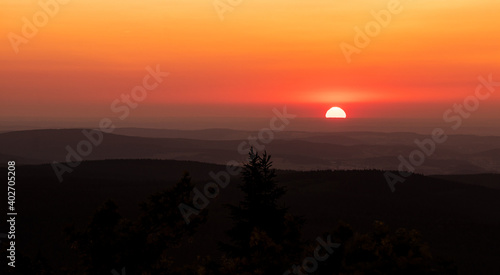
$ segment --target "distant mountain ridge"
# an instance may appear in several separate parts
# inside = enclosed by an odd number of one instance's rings
[[[414,144],[414,139],[423,140],[430,137],[421,134],[403,133],[349,132],[338,133],[285,132],[276,133],[275,139],[264,147],[273,155],[275,166],[281,169],[306,170],[327,169],[370,169],[397,170],[399,163],[398,156],[408,157],[411,152],[419,148]],[[241,163],[247,157],[237,150],[241,142],[248,142],[249,136],[257,136],[256,132],[221,129],[193,130],[194,131],[123,128],[115,130],[112,134],[105,134],[101,145],[95,146],[90,155],[83,160],[126,159],[165,159],[198,161],[225,165],[230,159]],[[491,136],[452,135],[445,143],[436,145],[435,153],[428,157],[423,165],[417,168],[417,172],[427,174],[455,174],[500,173],[500,137]],[[14,160],[26,164],[37,164],[66,161],[67,147],[75,149],[78,143],[86,139],[81,129],[50,129],[48,130],[35,130],[0,133],[0,161]],[[248,143],[241,148],[249,148]]]

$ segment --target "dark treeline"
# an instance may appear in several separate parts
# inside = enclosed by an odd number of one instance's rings
[[[200,255],[193,251],[198,257],[196,261],[188,264],[176,262],[177,257],[171,253],[174,249],[190,242],[199,229],[208,220],[207,209],[191,217],[188,225],[178,207],[182,203],[191,204],[194,196],[190,175],[186,173],[176,185],[167,190],[151,195],[148,200],[140,204],[140,216],[133,220],[123,218],[118,211],[118,206],[112,201],[106,201],[93,215],[86,227],[69,226],[63,231],[68,247],[78,255],[78,266],[68,266],[54,269],[41,253],[32,259],[18,254],[16,270],[2,267],[1,274],[114,274],[121,274],[121,268],[126,267],[126,274],[154,275],[159,274],[195,274],[199,275],[218,274],[416,274],[458,274],[454,263],[433,257],[428,246],[417,231],[403,228],[392,230],[381,221],[373,221],[372,231],[365,233],[356,232],[349,224],[339,221],[338,226],[327,232],[319,232],[316,240],[304,240],[301,235],[301,228],[305,221],[302,217],[296,216],[283,206],[283,197],[287,190],[276,182],[276,171],[272,167],[271,156],[266,153],[261,154],[251,151],[241,174],[243,183],[238,187],[244,195],[240,203],[226,205],[233,225],[226,233],[227,239],[219,242],[219,255]],[[3,243],[2,254],[6,249],[7,243]]]

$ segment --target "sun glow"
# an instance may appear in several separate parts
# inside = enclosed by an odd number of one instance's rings
[[[331,107],[327,112],[325,116],[327,118],[346,118],[346,114],[344,110],[338,107]]]

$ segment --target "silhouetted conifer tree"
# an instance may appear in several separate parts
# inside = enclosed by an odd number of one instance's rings
[[[226,254],[225,269],[227,273],[240,274],[282,274],[287,265],[301,253],[300,228],[303,220],[289,214],[286,207],[280,206],[279,201],[286,192],[286,188],[278,186],[275,179],[276,173],[272,166],[271,156],[265,152],[261,155],[254,152],[252,148],[249,154],[249,162],[245,164],[242,174],[243,182],[239,188],[245,193],[243,201],[238,205],[227,205],[230,211],[230,216],[234,223],[233,228],[227,232],[232,242],[221,244],[221,248]]]

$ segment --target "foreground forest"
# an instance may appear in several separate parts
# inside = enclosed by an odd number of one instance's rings
[[[500,219],[494,209],[500,209],[500,191],[470,184],[454,182],[445,179],[413,175],[392,194],[381,171],[371,170],[347,171],[320,171],[302,172],[273,170],[270,155],[251,154],[241,173],[232,177],[216,191],[214,185],[206,188],[210,173],[225,170],[222,166],[191,162],[144,160],[114,160],[85,162],[62,184],[58,183],[49,165],[19,166],[19,212],[23,218],[19,220],[17,274],[119,274],[124,271],[128,274],[472,274],[494,274],[498,269]],[[197,194],[196,190],[204,192],[205,199],[193,201]],[[198,209],[195,203],[205,206]]]

